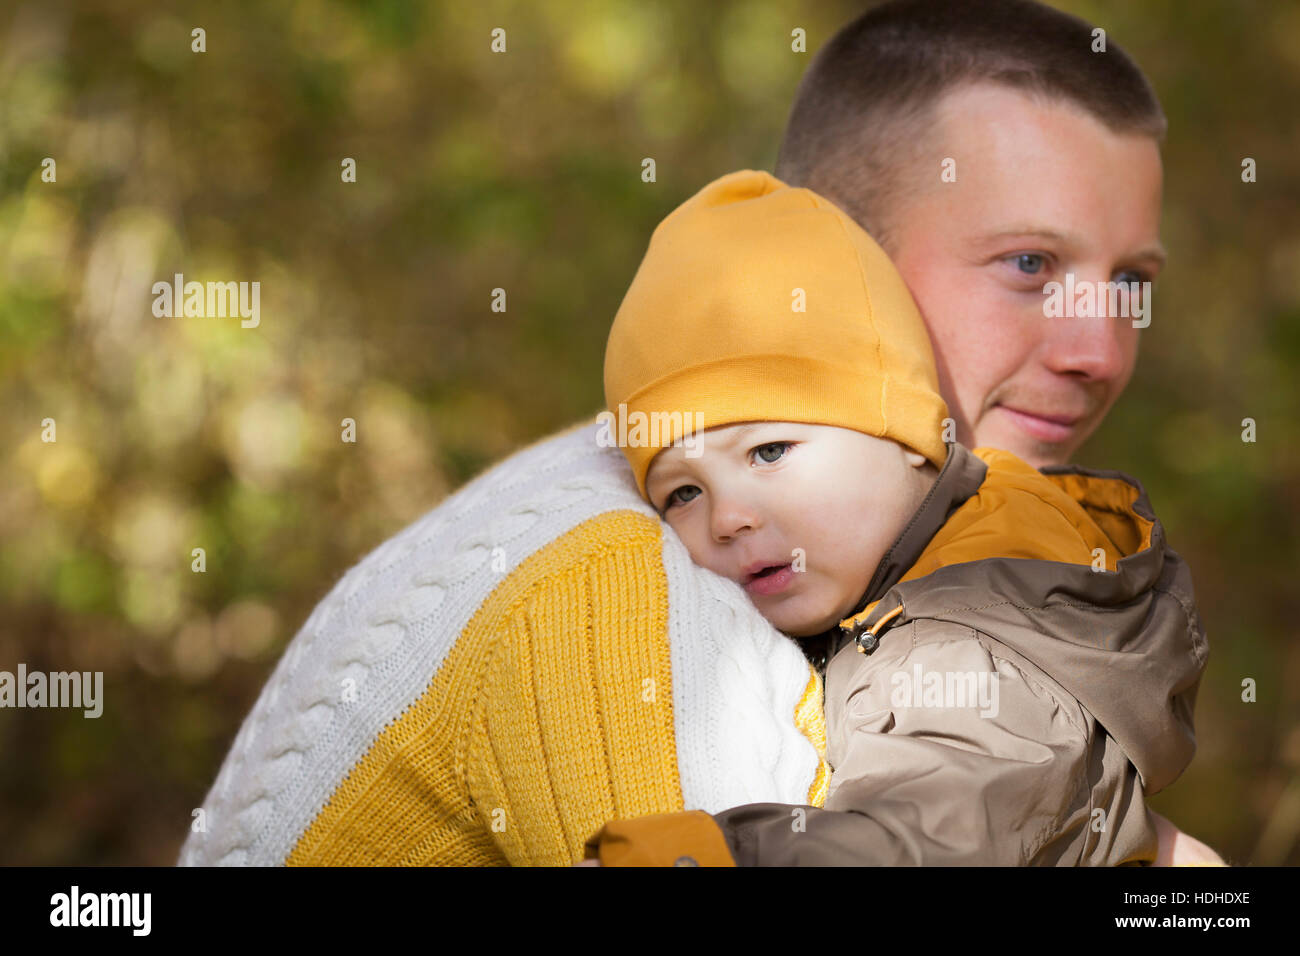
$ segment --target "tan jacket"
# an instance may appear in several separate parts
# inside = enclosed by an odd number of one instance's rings
[[[1140,482],[1118,472],[1059,466],[1037,471],[1008,452],[954,446],[931,492],[879,566],[857,612],[825,637],[830,660],[826,673],[827,759],[834,773],[824,807],[753,804],[711,815],[698,811],[613,821],[588,841],[587,852],[607,865],[901,865],[1114,865],[1154,861],[1158,839],[1142,798],[1175,781],[1194,756],[1193,707],[1208,652],[1187,567],[1169,547]]]

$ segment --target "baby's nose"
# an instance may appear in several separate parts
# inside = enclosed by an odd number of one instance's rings
[[[716,501],[711,513],[711,529],[715,540],[725,541],[747,532],[757,530],[761,523],[756,509],[736,499],[735,498]]]

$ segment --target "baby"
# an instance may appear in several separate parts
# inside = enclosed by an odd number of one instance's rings
[[[1194,752],[1192,709],[1207,652],[1187,569],[1170,548],[1139,482],[1121,474],[1061,465],[1037,471],[1008,452],[954,443],[923,320],[886,254],[853,220],[826,199],[761,172],[742,169],[711,183],[661,222],[616,317],[607,344],[604,393],[638,486],[699,565],[735,582],[772,625],[800,641],[825,672],[826,760],[833,774],[823,806],[746,805],[716,814],[695,811],[612,821],[587,842],[587,855],[606,865],[673,864],[1119,864],[1153,862],[1158,840],[1143,799],[1178,778]]]

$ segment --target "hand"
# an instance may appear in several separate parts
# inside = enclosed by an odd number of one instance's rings
[[[591,859],[585,859],[574,864],[574,866],[594,866],[598,867],[602,865],[598,859],[593,858]]]
[[[1170,821],[1154,811],[1149,811],[1154,821],[1159,843],[1155,866],[1227,866],[1226,862],[1210,847],[1180,830]]]

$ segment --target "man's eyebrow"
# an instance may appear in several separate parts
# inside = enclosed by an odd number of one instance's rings
[[[990,244],[1012,238],[1029,237],[1035,237],[1047,239],[1067,244],[1079,245],[1079,237],[1073,234],[1034,225],[1025,224],[999,230],[995,232],[977,236],[976,241],[982,244]]]
[[[1028,237],[1037,237],[1050,240],[1064,244],[1077,246],[1082,244],[1080,238],[1075,234],[1027,224],[1000,230],[996,232],[976,237],[976,242],[982,245],[991,245],[1011,238]],[[1157,241],[1127,254],[1124,258],[1132,260],[1152,260],[1162,267],[1166,264],[1168,257],[1167,252],[1161,243]]]
[[[1168,259],[1168,254],[1162,244],[1156,242],[1154,244],[1140,248],[1128,257],[1135,260],[1151,260],[1158,264],[1160,268],[1164,267]]]

